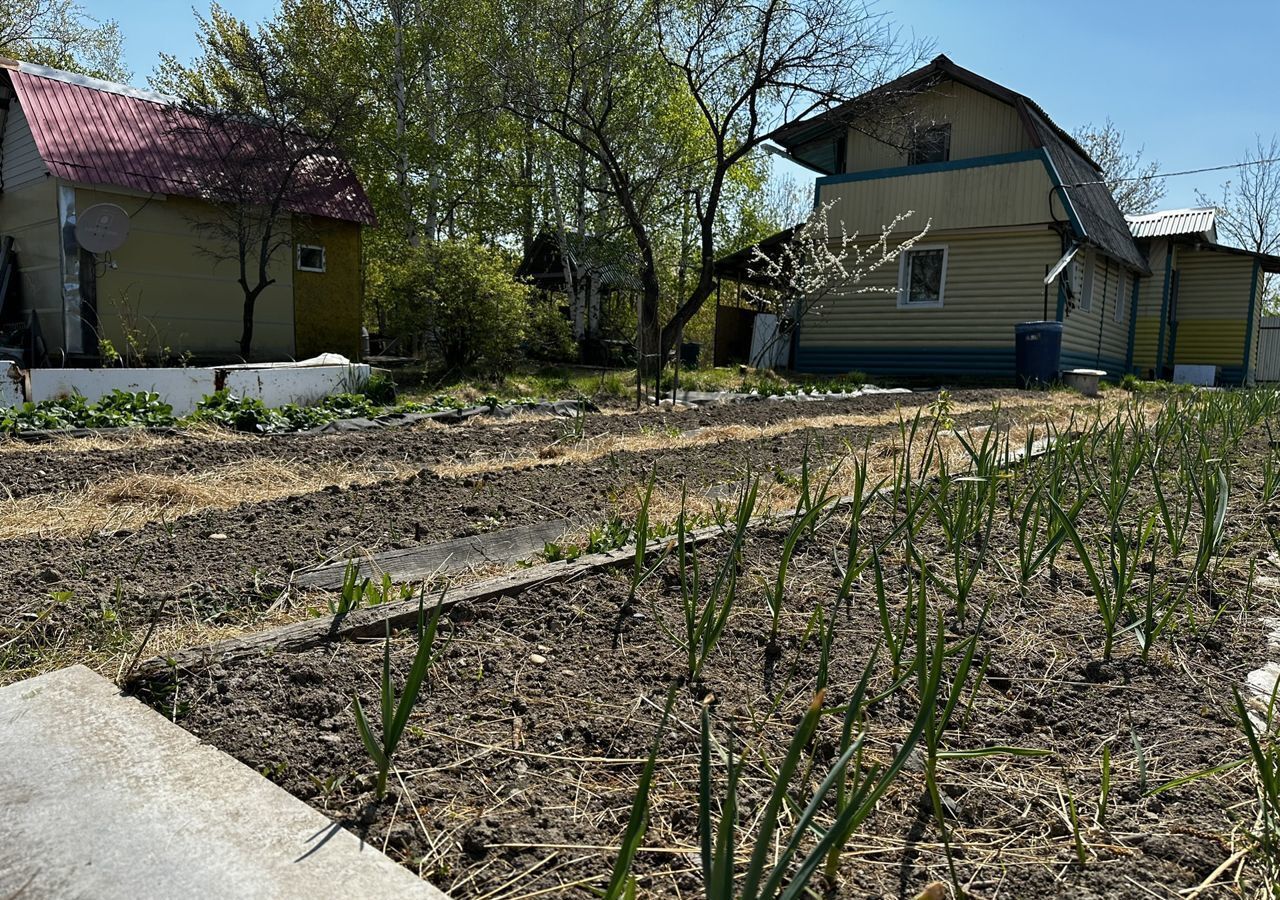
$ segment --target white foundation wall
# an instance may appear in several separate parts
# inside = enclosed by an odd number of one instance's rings
[[[33,369],[26,372],[26,397],[20,390],[11,397],[9,372],[0,363],[0,403],[9,406],[20,405],[24,399],[36,402],[79,394],[90,402],[95,402],[115,390],[131,392],[154,392],[171,405],[176,416],[191,414],[202,399],[224,388],[236,396],[259,399],[268,406],[275,407],[290,403],[302,405],[314,404],[333,394],[356,390],[367,381],[371,369],[365,364],[340,363],[320,365],[233,366],[204,368],[153,368]]]

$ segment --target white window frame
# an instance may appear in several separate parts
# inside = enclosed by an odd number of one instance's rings
[[[298,271],[321,273],[327,272],[327,255],[325,249],[322,245],[311,245],[301,244],[297,246],[296,263],[296,267]],[[321,262],[319,267],[304,266],[302,262],[303,252],[309,250],[320,251]]]
[[[1084,312],[1091,312],[1093,307],[1093,296],[1097,265],[1097,252],[1091,247],[1086,249],[1081,266],[1080,284],[1076,299],[1078,309]]]
[[[949,244],[917,244],[901,254],[899,264],[897,305],[898,309],[922,309],[941,308],[944,304],[945,291],[949,257]],[[909,297],[910,283],[909,273],[910,267],[910,258],[912,254],[939,250],[943,253],[940,277],[939,294],[937,301],[911,301]]]

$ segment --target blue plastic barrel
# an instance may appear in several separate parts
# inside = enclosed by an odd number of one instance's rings
[[[1051,384],[1059,377],[1063,324],[1055,321],[1035,321],[1015,324],[1015,366],[1018,382],[1021,387]]]

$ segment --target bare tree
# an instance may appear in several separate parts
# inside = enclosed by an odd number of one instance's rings
[[[570,17],[547,11],[557,4],[530,3],[521,16],[507,18],[503,105],[582,149],[602,167],[610,199],[617,203],[639,249],[643,294],[640,309],[641,352],[661,360],[670,352],[683,327],[714,292],[717,235],[731,173],[779,129],[832,108],[883,83],[900,68],[919,59],[919,49],[905,50],[883,16],[862,4],[838,0],[583,0],[584,14]],[[654,228],[686,198],[680,186],[688,187],[694,212],[692,275],[670,318],[658,330],[659,284],[653,242]]]
[[[892,263],[926,236],[931,226],[931,220],[916,234],[896,242],[891,238],[915,211],[904,212],[882,228],[878,237],[870,240],[856,232],[849,234],[841,221],[837,234],[831,227],[831,213],[836,202],[828,201],[813,208],[807,217],[793,228],[789,238],[767,251],[757,244],[752,249],[748,270],[755,282],[771,286],[770,292],[757,298],[759,308],[778,317],[779,325],[774,341],[787,339],[807,317],[820,316],[830,296],[890,292],[896,289],[865,284],[865,279],[882,266]]]
[[[214,260],[234,264],[243,298],[240,355],[247,360],[252,352],[256,304],[262,293],[276,281],[272,269],[296,242],[295,213],[359,189],[339,150],[358,120],[354,97],[337,78],[329,82],[327,92],[319,96],[313,84],[300,79],[288,56],[288,48],[262,31],[255,33],[242,23],[226,16],[217,29],[205,29],[201,40],[205,54],[199,70],[178,81],[190,86],[187,100],[169,110],[174,140],[186,141],[201,172],[194,174],[213,213],[192,220],[192,226],[203,239],[199,249]],[[212,98],[218,102],[217,109],[206,105]]]
[[[113,20],[101,21],[89,15],[83,6],[71,0],[5,0],[0,5],[0,55],[116,81],[126,81],[131,75],[122,62],[122,37],[117,23]]]
[[[1159,171],[1159,161],[1143,162],[1144,148],[1131,151],[1125,147],[1125,135],[1108,117],[1101,127],[1089,123],[1075,130],[1072,135],[1101,168],[1108,187],[1121,211],[1126,214],[1136,215],[1154,212],[1167,191],[1162,179],[1154,177]]]
[[[918,61],[923,48],[904,48],[884,16],[865,5],[839,0],[699,0],[659,4],[654,18],[665,61],[683,78],[710,140],[708,175],[698,189],[695,204],[699,228],[700,269],[698,279],[663,328],[660,345],[664,354],[670,349],[682,327],[715,291],[716,224],[729,172],[777,131],[793,123],[827,111],[886,82],[900,68]]]
[[[1217,207],[1217,230],[1226,243],[1256,252],[1274,255],[1280,254],[1280,136],[1274,135],[1267,141],[1257,134],[1254,146],[1247,149],[1240,161],[1237,176],[1221,185],[1221,197],[1216,201],[1197,190],[1197,202]],[[1280,308],[1280,299],[1276,276],[1264,273],[1263,292],[1264,308],[1271,312]]]

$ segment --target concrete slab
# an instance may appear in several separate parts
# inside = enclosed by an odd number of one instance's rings
[[[447,896],[247,767],[196,738],[81,665],[0,688],[0,897],[78,898],[417,898],[447,900]]]

